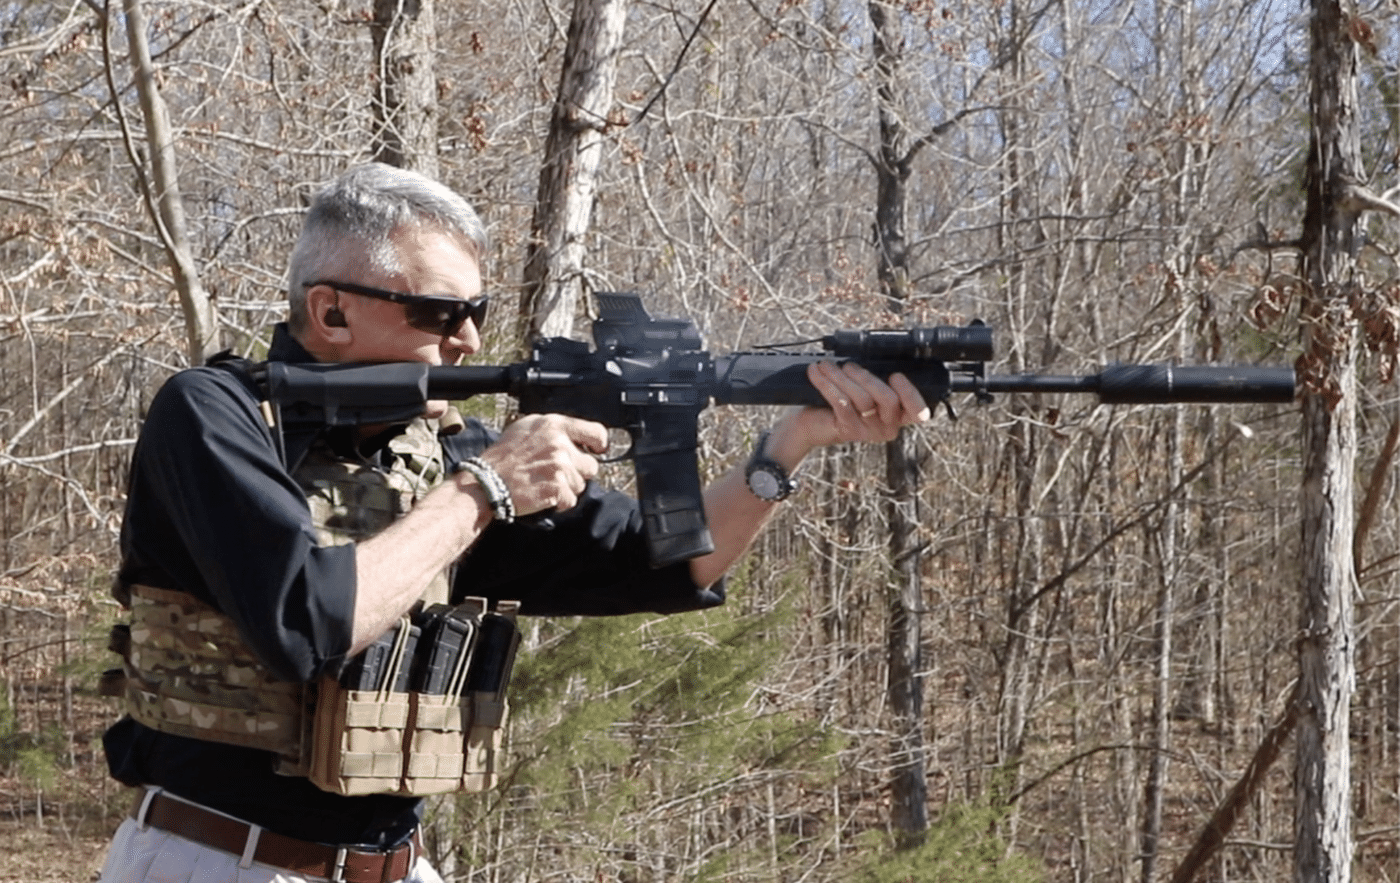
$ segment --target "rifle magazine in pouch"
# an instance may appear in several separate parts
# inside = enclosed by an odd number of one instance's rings
[[[484,791],[494,786],[504,764],[503,737],[509,706],[506,695],[521,637],[515,620],[520,603],[513,601],[500,601],[495,612],[483,616],[477,652],[468,676],[464,706],[469,707],[470,723],[462,748],[463,766],[460,789],[464,791]]]
[[[432,619],[423,623],[423,640],[420,644],[410,695],[411,715],[405,745],[404,770],[404,792],[417,795],[460,791],[464,764],[464,735],[470,727],[470,705],[462,698],[479,640],[481,617],[486,608],[486,599],[468,598],[462,605],[442,611],[431,609]]]
[[[320,683],[312,730],[312,759],[309,779],[321,789],[343,795],[401,792],[406,729],[410,719],[410,696],[404,690],[418,630],[405,616],[397,627],[352,660],[339,680],[324,676]]]

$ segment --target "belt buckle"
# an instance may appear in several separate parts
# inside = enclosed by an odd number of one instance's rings
[[[330,878],[331,883],[346,883],[344,875],[348,853],[348,848],[341,846],[336,851],[335,861]]]
[[[381,881],[387,880],[393,863],[393,858],[401,851],[408,852],[408,862],[404,872],[405,877],[412,873],[418,851],[415,832],[414,838],[401,847],[381,853],[380,857],[382,862],[379,873]],[[333,865],[329,879],[330,883],[348,883],[345,874],[351,848],[342,846],[337,848]]]

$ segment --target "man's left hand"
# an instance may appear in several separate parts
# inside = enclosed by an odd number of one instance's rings
[[[817,362],[807,368],[808,379],[827,401],[827,407],[802,408],[787,415],[775,429],[770,443],[770,455],[788,468],[793,468],[812,449],[826,445],[848,442],[887,442],[895,438],[902,426],[920,423],[929,419],[930,409],[916,387],[903,374],[895,373],[885,382],[853,361],[840,365],[830,362]]]

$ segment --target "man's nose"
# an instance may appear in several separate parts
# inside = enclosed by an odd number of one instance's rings
[[[460,356],[474,354],[480,350],[481,344],[481,337],[474,321],[469,318],[465,318],[454,331],[443,340],[444,358],[444,364],[453,364]],[[446,357],[450,353],[451,359]]]

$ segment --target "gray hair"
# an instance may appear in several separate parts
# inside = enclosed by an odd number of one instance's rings
[[[301,233],[290,257],[287,277],[290,327],[296,333],[307,325],[304,283],[330,278],[350,282],[367,272],[393,273],[401,270],[393,236],[402,229],[431,229],[454,237],[480,264],[488,251],[489,240],[478,214],[464,198],[443,184],[417,173],[376,162],[349,169],[317,193],[303,222]]]

